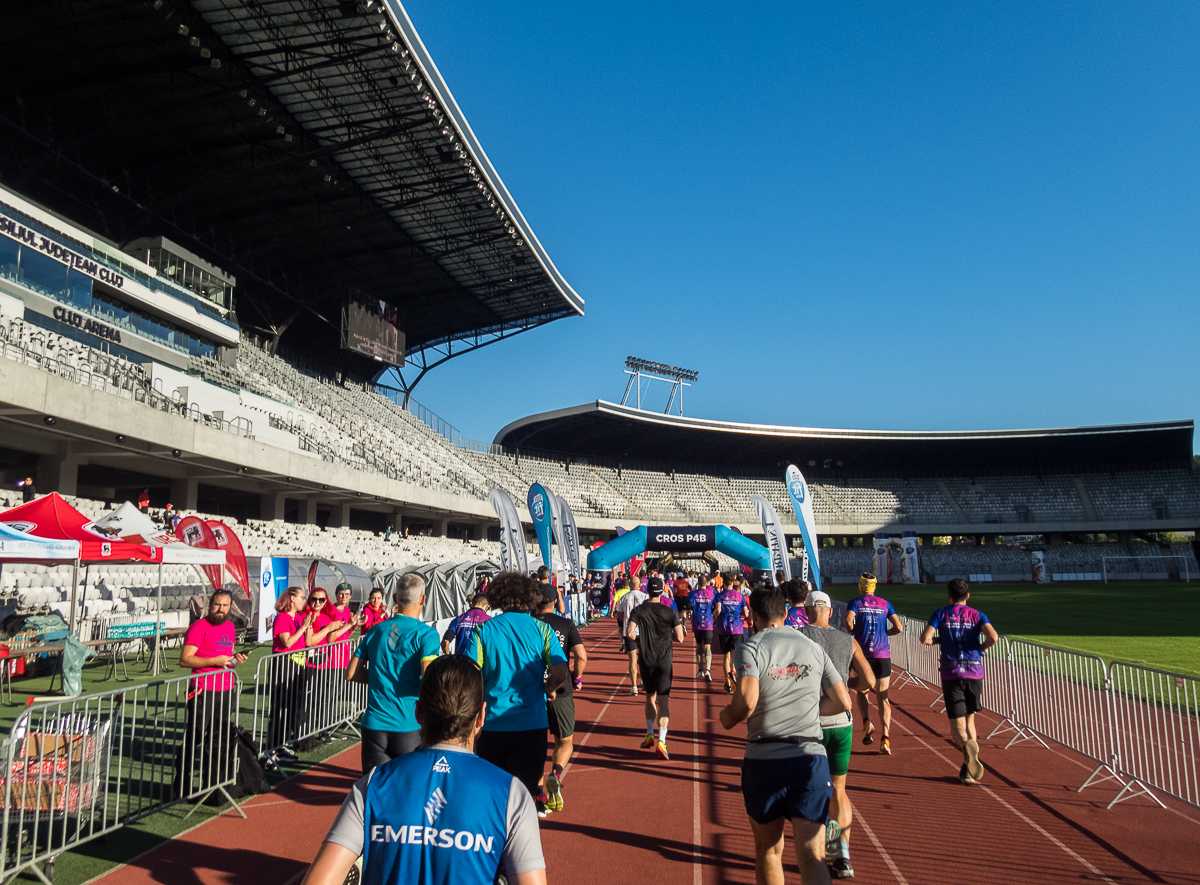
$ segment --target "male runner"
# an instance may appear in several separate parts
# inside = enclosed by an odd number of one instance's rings
[[[834,716],[822,716],[823,742],[828,757],[833,791],[829,813],[839,826],[828,828],[826,857],[835,878],[852,878],[854,874],[849,855],[850,828],[852,823],[852,807],[845,790],[853,736],[853,714],[849,709]],[[820,645],[829,656],[843,681],[849,685],[852,670],[856,685],[869,689],[875,682],[872,671],[856,640],[848,634],[829,626],[832,604],[829,595],[820,591],[810,591],[805,601],[809,624],[798,628],[800,633]]]
[[[795,630],[782,627],[787,608],[776,588],[762,588],[751,594],[750,603],[755,634],[735,652],[738,676],[734,696],[720,714],[721,725],[728,731],[747,719],[747,740],[741,775],[743,797],[754,837],[756,881],[762,885],[783,884],[784,817],[791,819],[797,861],[804,885],[828,885],[831,880],[824,859],[832,784],[819,718],[849,711],[852,701],[835,666],[821,647]]]
[[[637,629],[633,627],[633,636],[629,635],[630,625],[629,614],[648,599],[647,594],[640,589],[640,582],[636,578],[630,589],[622,597],[616,608],[616,615],[621,634],[624,640],[624,648],[627,653],[629,661],[629,672],[631,683],[630,695],[635,697],[638,693],[638,660]]]
[[[649,600],[631,611],[627,635],[631,640],[636,635],[640,656],[639,670],[646,691],[645,712],[648,732],[642,743],[642,748],[655,747],[658,756],[665,760],[669,759],[666,743],[669,721],[669,698],[672,682],[673,651],[672,642],[683,642],[683,627],[678,611],[659,603],[658,599],[664,592],[663,581],[657,577],[651,577],[648,583]],[[655,725],[658,731],[657,740],[654,733]]]
[[[802,579],[797,578],[784,582],[781,586],[788,603],[788,611],[785,621],[785,625],[793,628],[798,629],[810,623],[806,608],[805,600],[809,591],[808,583]]]
[[[891,755],[890,735],[891,713],[888,689],[890,684],[891,662],[889,636],[902,634],[903,626],[891,603],[875,595],[877,580],[875,574],[863,573],[859,580],[860,596],[848,604],[845,625],[860,645],[876,679],[875,693],[880,714],[882,735],[879,750],[884,755]],[[862,745],[870,745],[873,740],[874,727],[870,719],[869,693],[860,689],[857,694],[859,710],[864,723]]]
[[[697,678],[703,678],[711,684],[712,679],[710,670],[712,655],[713,617],[716,600],[716,592],[710,578],[704,586],[698,588],[691,593],[689,603],[691,612],[692,628],[695,639],[698,667]]]
[[[691,604],[690,595],[693,589],[686,576],[681,572],[675,574],[675,580],[672,586],[676,607],[684,622],[684,629],[686,634],[691,613]]]
[[[952,742],[964,752],[964,762],[959,774],[960,783],[971,785],[979,781],[986,770],[980,761],[978,742],[975,726],[975,713],[981,709],[982,682],[984,675],[983,652],[998,641],[998,634],[985,614],[966,605],[970,595],[967,582],[955,578],[947,586],[949,605],[935,612],[922,632],[921,642],[926,645],[939,644],[941,676],[947,715],[950,721]]]
[[[485,591],[479,591],[471,600],[469,609],[452,620],[442,637],[440,648],[442,655],[451,653],[451,643],[454,642],[454,652],[458,654],[465,654],[467,643],[471,634],[478,625],[489,619],[487,595]]]
[[[557,600],[553,589],[543,584],[543,597],[535,617],[550,626],[558,638],[564,653],[572,663],[572,680],[565,683],[552,700],[547,699],[547,717],[554,744],[549,778],[544,775],[538,786],[545,787],[539,793],[537,804],[539,817],[543,817],[547,812],[562,811],[564,804],[561,790],[564,768],[573,753],[573,735],[575,728],[575,708],[572,689],[582,688],[582,675],[587,663],[587,654],[576,626],[570,619],[553,613]]]
[[[727,691],[732,694],[736,684],[736,677],[733,662],[733,653],[743,642],[745,630],[744,617],[749,610],[746,599],[740,589],[740,579],[731,574],[726,581],[726,588],[719,593],[714,611],[716,626],[716,633],[722,656],[722,663]]]

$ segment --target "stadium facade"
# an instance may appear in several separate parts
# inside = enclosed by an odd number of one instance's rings
[[[557,270],[493,167],[401,6],[376,0],[280,0],[266,5],[227,0],[91,1],[16,5],[5,10],[0,49],[22,74],[0,97],[0,457],[6,483],[34,474],[38,489],[105,500],[132,496],[149,486],[153,502],[227,516],[378,530],[390,525],[478,539],[496,528],[486,493],[505,486],[519,502],[536,480],[569,500],[587,536],[609,538],[619,524],[724,524],[759,533],[749,495],[766,494],[790,522],[782,468],[798,463],[816,491],[818,533],[845,541],[880,531],[987,536],[1152,533],[1200,525],[1200,484],[1192,471],[1192,421],[1106,427],[947,433],[856,431],[753,425],[653,414],[600,401],[512,422],[488,445],[466,442],[407,396],[425,373],[447,359],[557,319],[583,314],[583,301]]]

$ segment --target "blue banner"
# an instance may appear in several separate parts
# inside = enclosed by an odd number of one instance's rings
[[[258,617],[258,642],[268,641],[273,637],[267,622],[268,613],[273,613],[275,604],[279,597],[289,587],[289,559],[281,557],[262,557],[260,565],[260,573]]]
[[[552,549],[552,538],[551,511],[552,505],[549,493],[539,483],[534,483],[530,488],[527,501],[543,562],[549,569],[553,570]]]
[[[796,519],[802,535],[814,589],[821,589],[821,577],[818,551],[815,543],[817,539],[815,529],[815,522],[811,497],[811,491],[803,475],[795,465],[789,465],[785,475],[785,480]]]

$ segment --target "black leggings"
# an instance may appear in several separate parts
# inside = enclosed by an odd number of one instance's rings
[[[420,731],[401,732],[385,731],[362,728],[361,752],[363,773],[367,774],[374,768],[420,747]]]
[[[476,755],[508,772],[526,786],[532,797],[536,798],[539,791],[539,781],[543,775],[547,754],[547,732],[545,728],[506,732],[483,730],[478,734],[475,746]]]

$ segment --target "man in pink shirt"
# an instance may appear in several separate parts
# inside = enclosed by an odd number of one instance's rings
[[[234,769],[230,720],[236,711],[238,701],[237,684],[232,668],[248,659],[234,650],[235,628],[230,618],[231,596],[227,591],[219,590],[210,597],[208,615],[194,623],[186,633],[180,658],[180,666],[193,670],[193,678],[189,681],[186,705],[187,716],[183,744],[177,751],[174,798],[186,798],[196,795],[203,800],[231,779]],[[200,776],[198,786],[193,782],[196,774]]]

